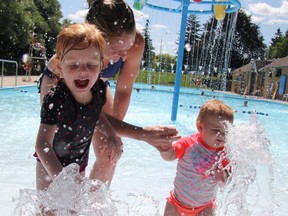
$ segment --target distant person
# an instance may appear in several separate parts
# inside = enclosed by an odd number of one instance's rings
[[[234,117],[234,111],[228,106],[221,101],[213,99],[204,103],[199,112],[196,122],[198,133],[180,139],[175,143],[166,152],[162,152],[161,155],[165,160],[173,160],[178,159],[176,176],[174,180],[174,188],[167,199],[164,216],[174,216],[215,215],[215,202],[218,185],[226,184],[231,172],[231,168],[225,152],[225,127],[226,123],[233,123]]]
[[[247,107],[248,105],[248,101],[245,100],[243,103],[243,106]]]
[[[205,94],[203,90],[201,93],[201,97],[203,97]]]
[[[36,186],[38,190],[46,190],[53,180],[62,170],[62,168],[76,162],[79,166],[79,171],[81,175],[85,176],[85,170],[88,164],[89,150],[93,134],[100,130],[105,136],[102,142],[106,144],[102,151],[102,153],[109,163],[116,163],[123,152],[121,139],[118,139],[114,131],[119,135],[141,140],[156,146],[160,146],[171,145],[172,141],[179,138],[175,137],[177,133],[176,128],[158,126],[142,128],[128,124],[102,112],[102,108],[106,101],[106,85],[104,81],[99,78],[103,57],[103,50],[106,44],[103,34],[95,28],[95,25],[87,24],[77,24],[71,25],[63,29],[59,34],[57,38],[56,55],[54,59],[55,66],[60,71],[59,78],[55,85],[43,99],[41,111],[41,122],[38,133],[36,143],[36,153],[33,155],[37,158],[36,171]]]

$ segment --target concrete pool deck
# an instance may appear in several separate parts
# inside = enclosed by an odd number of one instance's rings
[[[39,75],[38,75],[27,77],[25,75],[21,76],[23,75],[19,76],[18,75],[16,80],[16,76],[5,76],[1,77],[0,75],[0,90],[3,87],[13,87],[21,86],[36,85],[36,84],[39,79]],[[15,85],[16,82],[16,86]]]

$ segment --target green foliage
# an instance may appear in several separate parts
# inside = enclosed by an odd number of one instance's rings
[[[74,24],[76,23],[71,21],[73,20],[67,19],[63,19],[61,24],[61,28],[67,27],[72,24]]]
[[[142,60],[144,61],[143,67],[150,68],[152,67],[152,61],[155,55],[153,44],[150,34],[150,23],[148,18],[146,21],[145,28],[142,33],[143,36],[145,41],[145,45],[144,49],[143,56]]]
[[[272,59],[277,58],[281,58],[287,56],[288,56],[288,29],[285,34],[284,36],[279,28],[275,34],[274,38],[272,38],[272,42],[268,49],[267,58]]]
[[[32,34],[31,33],[33,29],[32,14],[33,12],[37,13],[37,10],[32,0],[14,1],[16,0],[0,0],[0,6],[1,10],[0,13],[0,24],[1,28],[0,39],[0,43],[1,47],[0,52],[0,58],[9,59],[15,59],[20,58],[24,52],[28,52],[29,45],[32,38]]]
[[[200,24],[199,17],[193,14],[188,16],[187,20],[185,38],[185,47],[184,51],[183,64],[190,65],[192,65],[192,68],[188,68],[188,70],[195,70],[199,67],[197,59],[199,58],[199,52],[202,48],[200,43],[197,42],[200,41],[201,35],[200,28]]]
[[[246,60],[250,62],[251,59],[257,59],[259,58],[264,59],[264,57],[266,46],[264,43],[264,39],[260,31],[260,27],[252,22],[251,17],[246,14],[245,11],[241,10],[238,13],[235,36],[234,39],[233,44],[233,48],[231,58],[231,67],[234,68],[238,68],[242,66],[243,64],[243,58],[244,54],[248,54],[248,59]]]
[[[180,82],[181,87],[194,88],[200,88],[211,89],[220,90],[220,84],[222,79],[221,76],[217,77],[212,77],[196,75],[188,74],[182,74],[181,83]],[[159,85],[174,86],[175,78],[176,74],[174,73],[162,72],[156,72],[145,70],[140,70],[136,80],[137,83],[144,83],[154,85]],[[118,73],[116,76],[111,79],[112,80],[117,81],[118,77]]]
[[[173,56],[169,54],[164,53],[166,54],[163,54],[155,55],[152,66],[153,69],[158,72],[164,70],[164,71],[169,72],[175,71],[177,58],[176,56]],[[171,64],[174,64],[173,69]]]
[[[49,58],[53,54],[56,42],[56,37],[61,27],[61,25],[59,21],[62,15],[59,2],[55,0],[0,0],[0,24],[1,28],[0,39],[0,43],[1,47],[0,52],[0,58],[7,59],[15,59],[19,61],[24,53],[27,53],[32,42],[33,33],[37,35],[37,41],[47,48],[47,53]]]
[[[55,52],[55,48],[56,44],[57,36],[61,28],[61,25],[60,20],[62,17],[62,13],[60,9],[60,3],[56,0],[34,0],[35,4],[36,5],[41,16],[44,20],[44,23],[40,24],[38,22],[37,29],[37,33],[43,36],[45,41],[45,46],[47,50],[46,52],[48,57],[51,57]]]

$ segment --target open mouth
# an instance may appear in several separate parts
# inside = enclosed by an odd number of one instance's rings
[[[87,79],[78,79],[80,80],[75,80],[74,82],[76,87],[79,88],[86,88],[88,86],[89,82],[89,80]]]

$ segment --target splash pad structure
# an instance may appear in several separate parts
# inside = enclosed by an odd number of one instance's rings
[[[180,36],[179,41],[177,62],[176,69],[176,73],[172,107],[171,120],[176,122],[178,106],[179,98],[179,93],[181,80],[183,59],[184,50],[185,34],[187,18],[187,14],[195,14],[199,15],[210,14],[214,14],[215,18],[220,21],[224,19],[226,14],[233,13],[239,10],[241,6],[240,2],[237,0],[176,0],[172,0],[168,6],[163,6],[163,1],[143,0],[134,0],[134,9],[141,10],[144,6],[164,12],[175,13],[181,13],[181,17]]]

